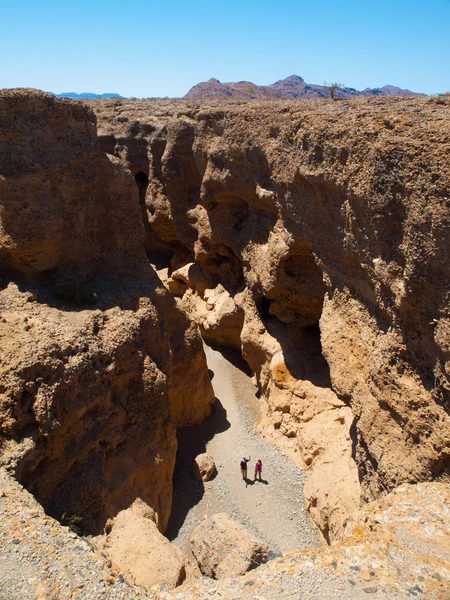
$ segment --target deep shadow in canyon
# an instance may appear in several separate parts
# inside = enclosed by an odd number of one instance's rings
[[[173,498],[172,511],[167,530],[165,534],[168,539],[172,540],[177,537],[179,531],[192,507],[199,503],[204,493],[204,485],[202,481],[197,481],[193,476],[193,472],[196,456],[205,452],[207,443],[217,434],[227,430],[230,426],[226,412],[217,397],[212,407],[212,413],[202,424],[190,427],[179,429],[177,433],[178,444],[175,468],[173,478]]]

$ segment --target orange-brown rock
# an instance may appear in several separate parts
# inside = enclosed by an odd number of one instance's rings
[[[2,115],[0,173],[0,194],[2,209],[0,235],[0,268],[28,274],[38,274],[50,271],[81,273],[86,279],[100,273],[122,273],[136,269],[143,265],[142,230],[133,179],[117,160],[98,151],[94,113],[79,103],[59,100],[47,94],[24,90],[5,90],[0,93],[0,110]]]
[[[196,456],[193,470],[193,474],[195,478],[199,481],[209,481],[216,475],[217,471],[215,462],[213,457],[206,453],[202,453]]]
[[[258,382],[267,418],[264,426],[291,448],[294,444],[313,469],[310,491],[320,515],[334,514],[336,494],[325,493],[313,473],[333,456],[333,465],[347,465],[343,474],[332,467],[317,478],[328,483],[330,470],[347,482],[348,509],[332,524],[321,522],[322,530],[338,535],[356,507],[361,491],[356,477],[355,460],[364,498],[372,498],[403,483],[431,479],[448,474],[450,450],[449,290],[450,176],[447,157],[450,147],[449,103],[425,99],[374,98],[337,101],[208,102],[186,101],[102,101],[95,105],[102,140],[109,136],[108,149],[119,157],[128,138],[146,140],[149,182],[145,194],[146,249],[150,256],[166,257],[166,267],[181,274],[184,265],[194,263],[201,272],[202,290],[185,279],[183,301],[213,342],[239,345]],[[270,366],[280,351],[293,387],[281,392]],[[220,284],[230,298],[225,305],[215,300],[208,316],[205,300]],[[331,450],[333,435],[317,449],[317,434],[339,429],[336,451]],[[297,383],[304,389],[306,402],[279,400],[294,393]],[[314,415],[315,429],[304,417],[316,402],[327,409]],[[220,323],[231,323],[224,339]],[[244,315],[240,336],[237,315]]]
[[[54,517],[80,515],[87,531],[100,533],[107,519],[126,509],[139,499],[155,512],[159,529],[164,531],[171,511],[172,479],[176,449],[176,427],[200,423],[209,413],[213,396],[198,328],[187,319],[148,263],[143,246],[144,237],[137,188],[130,172],[115,158],[106,156],[97,147],[95,116],[87,106],[27,89],[0,92],[2,123],[7,125],[0,134],[0,281],[0,368],[1,460]]]
[[[115,567],[123,573],[137,585],[149,588],[158,584],[166,589],[171,589],[181,584],[186,576],[185,557],[180,549],[169,541],[160,533],[156,524],[156,517],[153,511],[140,500],[136,500],[131,507],[118,513],[114,519],[107,524],[107,532],[97,543],[107,554]]]
[[[272,600],[286,599],[299,596],[308,600],[319,598],[363,600],[367,598],[402,600],[407,597],[419,597],[435,600],[447,600],[450,585],[449,552],[450,520],[449,516],[450,486],[442,482],[402,486],[380,500],[363,507],[355,519],[348,525],[344,539],[330,547],[290,552],[241,576],[216,580],[206,577],[186,582],[171,595],[197,600],[205,598],[233,600],[237,598],[252,600],[259,596]],[[142,589],[133,588],[131,578],[93,549],[88,539],[82,540],[68,529],[46,515],[35,499],[0,468],[0,551],[2,558],[0,582],[14,598],[51,597],[65,589],[71,594],[82,591],[84,595],[100,596],[113,600],[123,596],[134,600],[142,596]],[[168,600],[169,593],[154,586],[144,594],[151,600]],[[148,521],[152,521],[152,511],[145,509]]]
[[[220,283],[214,289],[206,289],[202,297],[190,288],[183,296],[181,305],[188,315],[199,325],[203,338],[207,343],[240,349],[241,343],[240,337],[244,321],[244,309],[237,301],[236,297],[232,298]]]
[[[361,496],[357,468],[352,456],[351,429],[354,418],[351,410],[331,389],[318,385],[318,380],[314,383],[307,378],[297,379],[292,376],[286,364],[282,351],[274,355],[270,365],[269,387],[266,393],[269,399],[264,408],[262,425],[276,441],[286,448],[291,457],[301,461],[310,472],[304,487],[304,492],[307,508],[328,542],[340,539],[350,516],[356,513],[360,505]],[[297,353],[299,363],[306,363],[305,358]]]
[[[223,513],[218,513],[203,522],[193,530],[190,541],[192,552],[203,574],[216,579],[220,579],[243,574],[248,571],[254,569],[259,565],[267,560],[269,554],[269,550],[266,544],[252,535],[240,524]]]

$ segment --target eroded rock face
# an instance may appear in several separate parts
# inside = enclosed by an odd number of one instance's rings
[[[202,573],[215,579],[221,579],[242,574],[257,567],[268,559],[269,550],[266,544],[246,531],[244,527],[225,514],[219,513],[208,519],[195,528],[190,539],[192,551]]]
[[[30,90],[13,90],[0,93],[2,124],[7,123],[0,133],[0,261],[1,271],[0,368],[2,375],[0,394],[2,465],[6,465],[56,519],[63,514],[82,516],[85,529],[98,534],[107,521],[139,499],[155,512],[159,529],[164,531],[171,511],[172,479],[176,449],[176,427],[200,423],[209,413],[213,395],[197,325],[190,323],[148,263],[143,246],[144,237],[136,185],[131,174],[117,160],[98,151],[94,115],[88,107]]]
[[[350,515],[355,514],[360,505],[360,490],[357,468],[352,456],[350,432],[354,418],[351,409],[341,401],[331,389],[319,386],[306,379],[296,379],[291,375],[282,352],[274,355],[270,365],[270,381],[268,393],[270,400],[263,415],[262,425],[268,430],[275,429],[272,436],[283,445],[283,437],[288,439],[287,450],[294,459],[301,457],[305,467],[311,471],[304,487],[306,506],[315,522],[320,528],[328,542],[340,539]],[[302,357],[297,352],[297,360],[301,365]],[[308,343],[313,344],[313,338]]]
[[[143,266],[142,231],[133,179],[117,160],[97,151],[96,116],[84,106],[71,102],[62,102],[49,95],[25,90],[5,90],[0,93],[0,109],[2,116],[2,127],[0,133],[0,195],[2,207],[0,238],[0,268],[28,274],[38,274],[48,271],[81,273],[87,280],[100,272],[123,273]]]
[[[450,323],[448,309],[450,263],[448,258],[450,177],[447,158],[450,141],[448,105],[422,99],[363,99],[338,102],[267,103],[103,102],[94,105],[100,124],[101,143],[108,137],[108,150],[119,156],[128,145],[127,160],[131,165],[135,140],[147,148],[149,182],[145,194],[146,248],[149,256],[165,256],[176,294],[209,341],[238,347],[252,369],[261,392],[265,429],[313,470],[306,492],[314,516],[329,539],[339,537],[362,496],[368,500],[404,482],[431,479],[448,473],[450,449],[449,380]],[[346,498],[345,506],[336,511],[341,496]],[[193,263],[198,274],[189,278]]]

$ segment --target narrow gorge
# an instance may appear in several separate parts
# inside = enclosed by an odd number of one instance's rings
[[[87,103],[59,99],[35,90],[3,90],[0,95],[0,367],[1,461],[6,493],[19,481],[51,517],[60,521],[82,516],[84,534],[112,568],[131,576],[129,590],[113,597],[133,598],[139,585],[148,598],[169,598],[166,588],[187,598],[293,598],[300,586],[304,597],[401,598],[407,593],[445,600],[449,584],[450,510],[450,256],[450,104],[442,98],[359,98],[338,101],[316,100],[104,100]],[[306,472],[304,504],[327,545],[286,555],[227,583],[197,579],[183,553],[164,537],[172,511],[172,494],[178,430],[200,426],[210,416],[215,397],[202,343],[226,353],[228,348],[247,364],[259,401],[261,434]],[[334,596],[320,591],[329,581],[336,591]],[[382,554],[380,544],[401,550]],[[283,588],[269,583],[279,577]]]

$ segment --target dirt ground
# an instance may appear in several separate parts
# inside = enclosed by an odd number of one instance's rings
[[[218,351],[205,347],[209,367],[216,398],[212,414],[202,425],[183,429],[179,433],[179,447],[174,482],[174,501],[172,515],[167,534],[170,540],[189,553],[189,534],[201,520],[219,512],[225,512],[241,523],[249,530],[266,541],[274,555],[303,547],[317,547],[323,544],[322,538],[306,512],[303,497],[303,486],[306,476],[306,472],[289,459],[272,443],[263,439],[257,428],[259,417],[259,401],[244,362],[233,352]],[[212,455],[216,463],[218,474],[212,481],[203,483],[194,480],[191,473],[195,455],[205,451]],[[250,457],[247,483],[242,479],[239,464],[243,456]],[[259,458],[263,462],[262,482],[254,481],[254,465]]]

